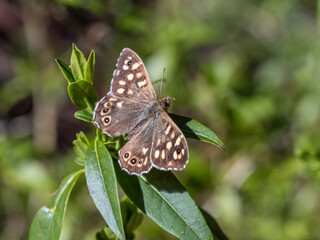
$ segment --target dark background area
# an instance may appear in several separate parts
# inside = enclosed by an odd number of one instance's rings
[[[156,1],[136,0],[119,0],[103,1],[95,0],[17,1],[1,0],[0,6],[0,239],[27,239],[32,218],[40,207],[49,204],[50,196],[56,189],[64,176],[80,167],[74,163],[75,155],[71,149],[76,132],[83,131],[89,136],[93,136],[94,127],[72,117],[76,109],[67,96],[67,84],[54,61],[55,57],[69,63],[72,42],[88,57],[92,49],[96,52],[95,85],[101,97],[109,90],[109,84],[116,61],[122,49],[128,47],[137,52],[145,63],[152,81],[161,78],[163,67],[167,68],[162,94],[176,99],[169,111],[196,119],[215,131],[228,148],[226,152],[209,144],[189,139],[190,159],[185,171],[174,173],[187,189],[198,204],[212,214],[230,239],[320,239],[319,217],[320,213],[320,143],[319,138],[320,126],[320,46],[316,15],[316,1],[276,0],[225,1],[221,0],[187,1],[169,0]],[[105,224],[90,198],[83,176],[73,190],[64,221],[61,239],[91,239]],[[137,239],[175,239],[146,217],[137,231]],[[159,83],[154,86],[159,93]]]

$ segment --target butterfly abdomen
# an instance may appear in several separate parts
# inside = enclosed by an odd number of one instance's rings
[[[157,117],[162,109],[159,103],[157,102],[159,101],[154,101],[151,105],[151,107],[149,109],[149,114],[148,114],[149,116],[147,117],[152,118]]]

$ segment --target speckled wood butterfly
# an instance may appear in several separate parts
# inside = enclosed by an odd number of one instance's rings
[[[189,158],[188,146],[185,138],[181,131],[166,112],[171,103],[171,97],[158,99],[149,77],[146,69],[140,57],[131,49],[125,48],[121,53],[116,65],[111,83],[110,91],[99,101],[94,110],[93,120],[100,130],[110,136],[118,136],[122,134],[128,134],[126,138],[128,141],[119,151],[119,163],[122,168],[130,174],[140,175],[149,172],[152,167],[162,170],[181,170],[185,168]]]

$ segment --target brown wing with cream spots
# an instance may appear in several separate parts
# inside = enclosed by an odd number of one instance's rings
[[[154,128],[154,122],[149,120],[141,121],[137,127],[133,130],[135,133],[124,146],[119,151],[119,163],[122,169],[126,171],[130,174],[139,175],[146,173],[152,168],[152,164],[150,160],[150,156],[152,145],[152,139]]]
[[[141,59],[135,52],[128,48],[125,48],[121,53],[119,57],[114,71],[113,78],[111,85],[111,91],[114,96],[124,97],[138,101],[148,101],[151,99],[157,99],[156,94],[153,87],[148,75],[147,71]]]
[[[93,120],[103,133],[105,133],[111,136],[117,136],[128,133],[142,120],[148,117],[150,105],[151,102],[158,101],[153,87],[145,67],[142,61],[136,53],[130,49],[125,48],[121,53],[118,59],[111,84],[111,88],[109,93],[99,101],[94,111]]]
[[[187,142],[182,132],[174,122],[165,111],[161,111],[157,123],[156,130],[153,136],[153,145],[151,155],[151,159],[153,166],[161,170],[180,170],[184,169],[189,159],[189,155]]]
[[[119,98],[118,96],[113,96],[111,92],[110,92],[100,100],[95,109],[94,112],[93,120],[100,130],[110,136],[118,136],[122,134],[126,134],[130,132],[136,125],[144,119],[148,117],[148,107],[141,103],[128,99]]]

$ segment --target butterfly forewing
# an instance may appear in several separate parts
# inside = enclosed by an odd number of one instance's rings
[[[151,100],[156,100],[156,95],[153,87],[145,67],[142,61],[137,54],[130,49],[126,48],[121,53],[116,65],[111,83],[111,89],[109,93],[99,101],[94,111],[94,116],[93,120],[103,133],[105,133],[111,136],[117,136],[128,133],[142,120],[148,117],[148,110]]]
[[[124,97],[126,98],[133,99],[139,102],[148,101],[151,99],[157,99],[156,94],[153,87],[148,75],[147,71],[142,61],[138,55],[130,49],[125,48],[118,59],[115,70],[114,69],[113,79],[111,85],[111,91],[114,96]]]
[[[114,96],[110,91],[106,96],[102,98],[95,108],[93,120],[102,132],[107,134],[110,136],[118,136],[122,134],[126,134],[130,132],[140,121],[147,117],[147,113],[145,105],[129,99],[121,98]]]

